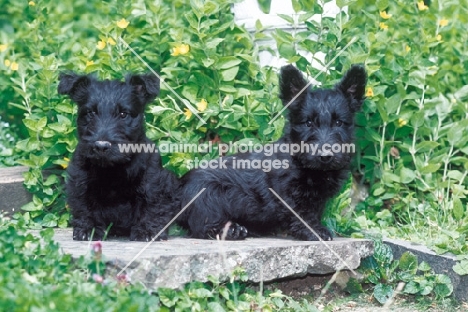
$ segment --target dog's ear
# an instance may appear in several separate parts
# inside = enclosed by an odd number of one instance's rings
[[[155,99],[159,95],[160,87],[160,82],[159,78],[154,75],[150,74],[144,75],[131,75],[126,77],[126,83],[132,86],[133,91],[143,104],[147,104]]]
[[[351,109],[355,112],[359,110],[365,98],[365,89],[367,81],[367,75],[364,66],[360,65],[353,65],[345,74],[341,81],[335,87],[342,92],[347,98],[351,100]]]
[[[279,97],[283,102],[284,105],[288,104],[293,98],[297,96],[300,91],[304,89],[308,83],[304,78],[302,72],[292,65],[288,65],[283,67],[282,67],[280,71],[279,82],[280,93]],[[298,96],[300,97],[305,96],[306,92],[305,90]]]
[[[75,102],[79,104],[86,102],[88,95],[88,87],[92,79],[87,75],[79,75],[70,71],[69,73],[60,73],[59,77],[58,94],[64,94],[69,95],[71,99]]]

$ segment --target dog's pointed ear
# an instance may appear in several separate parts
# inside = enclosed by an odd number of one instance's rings
[[[149,103],[155,99],[159,95],[160,87],[160,82],[159,78],[154,75],[150,74],[146,74],[144,75],[131,75],[126,77],[126,83],[132,86],[134,94],[139,98],[141,102],[145,105]]]
[[[280,71],[279,82],[280,93],[279,97],[283,102],[284,105],[288,104],[300,91],[304,89],[308,83],[304,78],[302,72],[292,65],[288,65],[283,67],[282,67]],[[306,94],[305,90],[300,96],[300,97]]]
[[[353,65],[345,74],[341,81],[335,87],[342,92],[347,98],[351,100],[351,109],[355,112],[359,110],[365,98],[365,89],[367,81],[367,74],[363,65]]]
[[[69,95],[70,98],[75,102],[79,104],[86,102],[88,95],[88,87],[90,83],[92,78],[87,75],[79,75],[70,71],[69,73],[60,73],[59,77],[58,94],[64,94]]]

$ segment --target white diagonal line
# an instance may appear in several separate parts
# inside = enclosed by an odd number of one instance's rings
[[[173,223],[196,199],[207,189],[203,188],[200,192],[196,194],[196,195],[190,202],[185,205],[182,209],[174,218],[170,220],[166,226],[157,234],[153,237],[151,241],[146,244],[133,258],[132,260],[125,265],[117,275],[119,275],[123,273],[152,243]]]
[[[298,92],[298,94],[291,99],[288,104],[283,107],[268,124],[270,125],[293,103],[313,82],[313,81],[317,79],[322,73],[323,72],[328,69],[328,68],[335,60],[338,57],[358,38],[354,37],[345,45],[345,47],[336,54],[319,72],[314,76],[312,80],[309,81],[305,87]]]
[[[268,189],[287,207],[304,225],[320,240],[318,241],[322,242],[325,246],[325,247],[329,249],[333,255],[337,257],[352,273],[356,275],[356,273],[347,263],[343,258],[339,255],[319,236],[317,232],[306,223],[286,202],[271,188]]]
[[[175,90],[170,87],[160,75],[159,75],[148,65],[134,49],[129,46],[129,44],[120,37],[119,36],[119,40],[137,57],[153,74],[159,78],[159,79],[166,87],[168,89],[186,106],[203,124],[206,124],[206,121],[201,118],[198,114],[198,111],[193,107],[189,101],[180,97],[175,91]]]

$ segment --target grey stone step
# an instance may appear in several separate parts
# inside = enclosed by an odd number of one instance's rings
[[[24,180],[23,173],[28,171],[27,167],[20,166],[14,167],[0,168],[0,213],[5,212],[8,214],[12,214],[20,209],[24,205],[32,200],[32,195],[25,188],[23,184]]]
[[[409,251],[416,255],[418,258],[419,263],[424,261],[428,263],[432,269],[437,274],[445,274],[449,276],[452,282],[454,289],[453,293],[454,297],[461,301],[468,302],[468,275],[459,276],[453,269],[453,266],[457,263],[457,259],[455,255],[448,253],[443,255],[439,255],[422,245],[408,241],[393,239],[385,239],[384,243],[389,245],[391,248],[395,259],[399,259],[404,252]]]
[[[104,259],[111,264],[117,272],[126,266],[144,247],[149,246],[128,267],[125,272],[132,282],[141,282],[151,289],[162,287],[178,288],[191,281],[207,281],[209,276],[216,276],[223,280],[228,279],[235,268],[240,267],[244,268],[248,276],[249,281],[255,282],[276,280],[282,278],[303,276],[309,273],[314,274],[326,274],[334,272],[340,269],[347,269],[339,258],[343,259],[350,269],[355,269],[359,266],[361,259],[373,254],[373,243],[368,240],[338,238],[334,241],[325,243],[301,241],[278,238],[251,238],[244,241],[222,241],[204,240],[172,237],[167,241],[159,241],[148,244],[143,242],[133,242],[125,240],[111,240],[102,242],[102,251]],[[89,255],[92,242],[72,241],[72,229],[56,229],[54,238],[60,245],[64,252],[68,253],[75,257],[83,255]]]

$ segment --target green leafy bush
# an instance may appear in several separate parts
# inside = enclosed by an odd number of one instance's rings
[[[425,262],[418,263],[418,259],[416,255],[408,251],[402,254],[399,260],[394,260],[391,248],[383,243],[379,240],[374,240],[375,246],[374,255],[364,259],[359,269],[364,275],[364,282],[373,285],[373,296],[379,303],[384,304],[399,292],[419,296],[426,296],[431,295],[438,299],[444,298],[452,294],[453,290],[453,286],[449,277],[444,274],[434,274],[429,265]],[[355,283],[355,279],[351,279],[348,285],[347,290],[351,292],[362,292],[362,288],[359,283]]]
[[[8,220],[0,218],[0,288],[0,305],[4,311],[130,311],[217,311],[234,310],[251,311],[253,306],[256,310],[271,311],[316,311],[314,307],[305,300],[298,302],[278,291],[262,294],[247,287],[244,270],[239,269],[233,272],[231,281],[223,283],[213,277],[209,283],[192,282],[186,285],[184,289],[178,290],[161,288],[156,292],[152,292],[139,283],[131,285],[125,275],[115,276],[105,263],[105,249],[100,242],[94,242],[88,255],[72,261],[71,256],[62,253],[59,245],[52,240],[53,229],[42,230],[39,237],[25,231],[23,223],[15,224]]]

